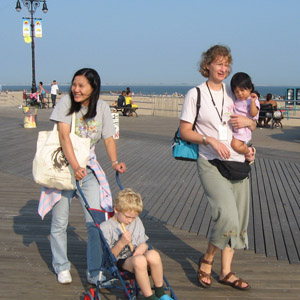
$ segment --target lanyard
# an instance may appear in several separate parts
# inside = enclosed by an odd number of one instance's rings
[[[206,84],[210,94],[212,102],[215,108],[220,119],[221,123],[223,123],[222,118],[223,118],[223,114],[224,100],[224,88],[222,83],[222,86],[223,97],[222,102],[222,107],[221,116],[218,110],[214,100],[210,89],[207,82],[206,83]]]

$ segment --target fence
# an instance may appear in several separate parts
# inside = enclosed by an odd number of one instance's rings
[[[163,96],[135,96],[133,99],[134,104],[138,104],[138,114],[143,115],[161,116],[172,117],[178,117],[181,111],[184,98],[183,97]],[[118,96],[105,95],[101,95],[101,99],[103,99],[108,105],[112,105],[117,100]]]

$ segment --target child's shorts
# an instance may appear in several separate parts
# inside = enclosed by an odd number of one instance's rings
[[[119,270],[119,271],[124,272],[127,270],[123,269],[123,265],[126,259],[126,258],[123,259],[119,259],[116,264],[116,265]]]

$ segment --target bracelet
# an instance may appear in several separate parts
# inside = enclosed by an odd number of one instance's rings
[[[203,136],[203,144],[206,145],[207,145],[207,137],[205,136]]]
[[[120,163],[117,161],[116,159],[116,161],[112,161],[111,163],[112,165]]]

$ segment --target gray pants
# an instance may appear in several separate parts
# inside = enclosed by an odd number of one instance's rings
[[[52,107],[54,108],[56,104],[56,96],[58,95],[52,94],[51,93]]]
[[[211,208],[211,210],[213,225],[209,238],[210,243],[222,250],[228,245],[234,249],[243,249],[248,247],[248,242],[247,229],[249,217],[249,203],[250,199],[249,194],[249,179],[247,178],[239,181],[229,180],[223,177],[215,166],[211,165],[208,161],[201,158],[198,158],[197,164],[199,177]]]

